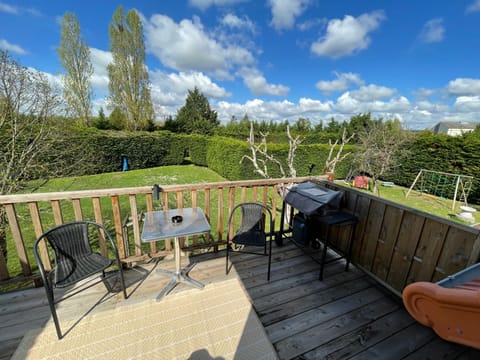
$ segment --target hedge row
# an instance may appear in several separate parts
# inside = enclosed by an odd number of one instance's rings
[[[95,131],[85,131],[63,140],[58,140],[52,144],[52,150],[42,155],[42,161],[46,166],[49,175],[83,175],[118,171],[122,169],[121,156],[127,156],[130,169],[137,169],[168,165],[182,164],[188,155],[191,162],[200,166],[206,166],[230,180],[255,179],[261,177],[254,170],[253,163],[244,156],[251,156],[250,148],[245,141],[217,136],[209,137],[198,135],[184,135],[167,132],[143,133],[130,133]],[[476,177],[480,174],[480,137],[476,134],[469,134],[459,137],[439,136],[427,132],[416,135],[404,145],[399,153],[398,166],[387,174],[383,179],[404,186],[409,187],[413,182],[420,169],[424,169],[473,176],[474,180],[469,200],[477,203],[480,199],[480,184]],[[329,150],[329,144],[302,144],[297,148],[294,165],[298,176],[323,173],[324,166]],[[337,178],[344,178],[354,167],[352,163],[355,157],[356,146],[346,145],[344,151],[351,153],[346,160],[337,165],[335,173]],[[288,153],[288,144],[272,144],[268,148],[269,154],[280,160],[287,175],[289,171],[286,161]],[[269,176],[273,178],[281,176],[279,169],[274,163],[268,163]],[[63,173],[57,169],[65,169]]]

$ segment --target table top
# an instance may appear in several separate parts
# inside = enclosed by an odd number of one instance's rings
[[[198,208],[191,208],[175,209],[160,211],[147,212],[145,216],[141,240],[145,242],[160,240],[169,238],[180,237],[196,234],[205,233],[210,231],[210,225],[203,212],[202,209],[197,207]],[[182,216],[183,220],[179,223],[172,223],[172,217],[178,215]]]

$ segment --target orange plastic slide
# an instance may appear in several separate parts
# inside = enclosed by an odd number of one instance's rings
[[[406,308],[413,318],[422,324],[430,327],[443,339],[480,349],[480,279],[476,278],[460,284],[455,284],[454,287],[445,287],[438,284],[440,283],[420,282],[412,283],[405,288],[402,295],[404,304]]]

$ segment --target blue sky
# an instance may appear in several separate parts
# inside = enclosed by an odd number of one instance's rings
[[[376,118],[399,118],[409,130],[429,128],[439,121],[480,121],[480,0],[407,0],[399,1],[363,0],[190,0],[134,1],[0,0],[0,48],[6,49],[21,64],[42,71],[55,83],[60,84],[61,69],[56,52],[59,43],[61,18],[65,12],[74,12],[79,20],[83,37],[90,48],[95,71],[93,78],[95,112],[106,105],[105,98],[108,92],[107,65],[110,61],[108,26],[117,7],[122,4],[125,10],[136,9],[142,18],[154,107],[158,118],[174,114],[184,104],[187,92],[197,86],[209,99],[212,108],[217,111],[221,121],[227,122],[233,115],[240,119],[246,114],[254,120],[295,121],[300,117],[308,118],[314,125],[333,117],[338,121],[348,120],[352,115],[369,112]]]

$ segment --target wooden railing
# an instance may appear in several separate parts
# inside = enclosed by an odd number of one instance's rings
[[[153,199],[151,187],[144,187],[20,195],[0,196],[0,205],[6,209],[11,234],[8,239],[15,245],[9,247],[16,252],[8,258],[18,259],[21,267],[18,273],[11,274],[0,252],[0,284],[15,281],[34,280],[38,278],[34,269],[31,247],[35,238],[52,226],[73,220],[88,219],[104,224],[114,232],[120,255],[124,262],[129,263],[164,255],[172,250],[169,241],[145,245],[141,243],[141,213],[158,208],[202,207],[212,226],[211,234],[204,238],[195,238],[184,247],[184,251],[216,251],[224,242],[228,215],[235,205],[244,201],[259,201],[269,205],[273,210],[273,217],[279,219],[282,201],[278,191],[280,184],[308,181],[323,181],[327,186],[344,192],[344,207],[358,216],[360,220],[354,235],[353,262],[398,295],[406,285],[415,281],[436,281],[460,270],[478,261],[480,250],[480,233],[477,229],[400,205],[355,189],[327,181],[322,177],[304,177],[292,179],[281,179],[161,186],[161,199],[158,203]],[[332,233],[331,239],[339,249],[346,249],[348,237],[348,228],[340,228]],[[124,232],[128,216],[130,226],[128,232]]]
[[[164,209],[190,207],[202,207],[212,226],[211,232],[204,240],[197,237],[183,247],[185,251],[216,251],[224,242],[226,223],[230,212],[237,203],[247,201],[259,201],[269,205],[273,210],[273,217],[278,216],[277,207],[281,206],[281,198],[277,189],[283,184],[317,180],[325,177],[300,177],[299,178],[209,183],[197,184],[160,186],[160,201],[154,201],[151,186],[130,188],[12,195],[0,196],[0,204],[6,211],[10,232],[7,237],[9,251],[7,255],[8,261],[19,261],[20,270],[12,274],[1,251],[0,254],[0,284],[38,279],[32,253],[34,240],[51,227],[75,220],[92,220],[105,225],[114,233],[120,257],[126,263],[136,262],[155,257],[162,256],[171,251],[172,247],[169,241],[163,241],[159,244],[152,242],[147,245],[141,243],[141,213],[159,208]],[[46,249],[42,249],[44,261],[49,265]]]
[[[405,286],[416,281],[426,281],[435,282],[464,268],[478,261],[480,252],[480,230],[468,226],[404,206],[392,202],[370,194],[337,184],[327,183],[328,187],[344,191],[345,207],[356,214],[359,218],[359,223],[356,228],[353,247],[353,262],[399,296]],[[338,248],[346,248],[347,234],[344,228],[343,233],[332,237]]]

